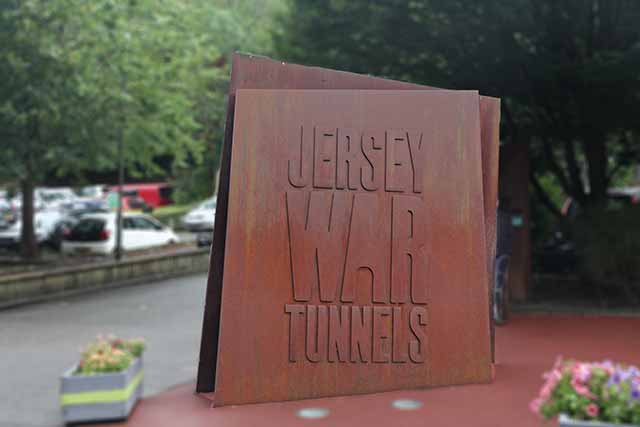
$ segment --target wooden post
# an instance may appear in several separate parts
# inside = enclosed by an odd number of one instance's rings
[[[531,269],[530,209],[529,202],[529,161],[528,146],[524,144],[507,144],[500,147],[499,201],[508,201],[509,209],[521,217],[522,223],[518,225],[519,219],[515,219],[512,244],[513,248],[510,266],[508,287],[512,301],[525,301],[529,296]]]

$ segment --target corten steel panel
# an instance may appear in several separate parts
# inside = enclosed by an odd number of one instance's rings
[[[220,307],[224,266],[224,258],[226,238],[228,192],[235,102],[235,94],[238,89],[348,89],[407,90],[431,90],[436,88],[334,70],[285,63],[267,58],[235,53],[233,57],[226,118],[225,131],[222,153],[217,205],[206,297],[197,384],[197,392],[210,392],[214,390],[214,384],[220,320]],[[499,142],[499,99],[480,96],[481,116],[481,134],[483,157],[483,193],[497,184],[490,178],[498,175],[498,164],[497,157]],[[496,248],[489,245],[495,244],[495,216],[495,202],[490,196],[484,198],[490,202],[485,204],[485,214],[488,254]],[[491,268],[491,278],[493,269],[493,259],[490,255],[487,260]],[[491,280],[487,280],[487,288],[489,293]]]
[[[219,348],[214,401],[215,406],[389,391],[397,389],[491,381],[491,365],[487,285],[487,270],[478,94],[472,91],[360,91],[242,90],[237,92],[232,155]]]
[[[488,287],[491,337],[492,361],[495,361],[495,329],[493,321],[492,307],[493,299],[492,284],[495,264],[494,263],[496,252],[497,226],[496,208],[498,197],[499,145],[500,100],[495,98],[481,98],[480,110],[483,177],[483,191],[485,222],[485,231],[487,247],[487,254],[489,285]]]

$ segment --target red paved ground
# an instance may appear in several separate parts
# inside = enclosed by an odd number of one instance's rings
[[[545,316],[517,316],[505,327],[497,328],[497,360],[495,381],[489,385],[476,385],[385,393],[372,395],[217,408],[211,408],[207,399],[193,394],[194,385],[190,384],[176,387],[164,393],[141,402],[126,425],[151,427],[242,426],[292,426],[315,425],[348,426],[362,425],[373,426],[434,426],[515,427],[539,426],[543,423],[528,410],[528,403],[533,398],[541,384],[541,374],[551,366],[557,355],[588,360],[614,359],[621,362],[640,364],[640,318]],[[326,418],[311,420],[300,419],[295,414],[300,408],[319,407],[330,409],[330,413]],[[391,408],[391,401],[400,398],[416,399],[424,404],[419,410],[402,411]]]

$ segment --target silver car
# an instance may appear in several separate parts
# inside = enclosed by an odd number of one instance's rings
[[[206,231],[213,230],[214,220],[215,222],[216,202],[216,198],[214,197],[206,200],[190,211],[182,217],[181,222],[183,228],[190,231]]]

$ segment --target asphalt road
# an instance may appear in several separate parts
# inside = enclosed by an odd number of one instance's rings
[[[0,427],[61,426],[62,422],[58,402],[59,375],[77,361],[79,353],[86,343],[99,334],[113,334],[127,338],[144,337],[148,343],[145,355],[145,395],[155,394],[173,385],[193,381],[196,375],[206,279],[206,274],[104,291],[51,302],[0,311]]]

